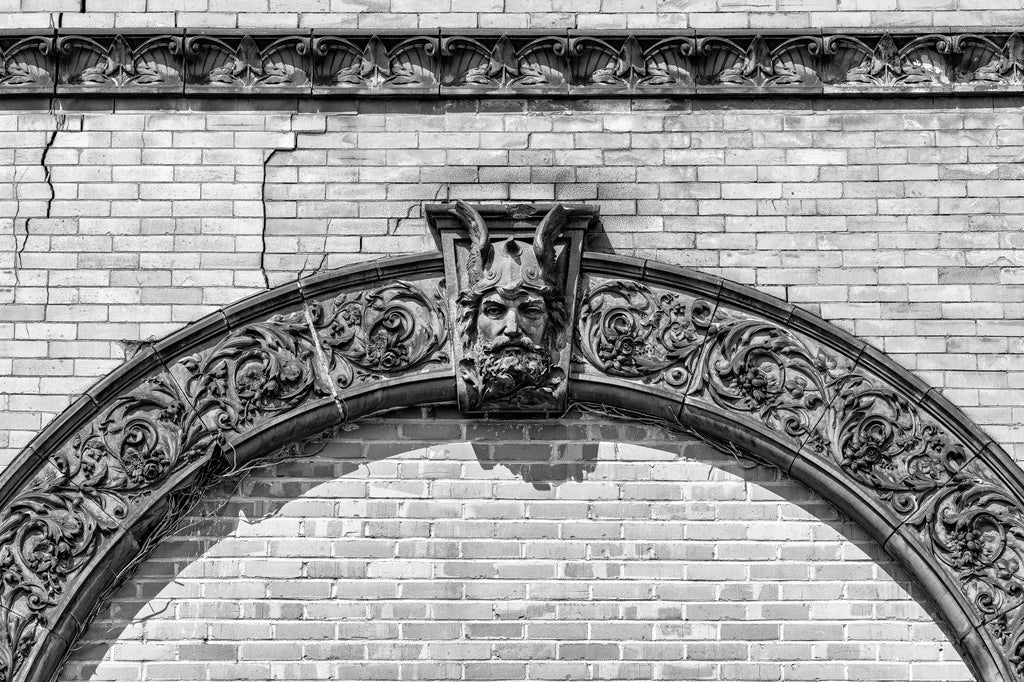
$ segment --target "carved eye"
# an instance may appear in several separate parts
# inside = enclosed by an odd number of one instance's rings
[[[482,311],[485,316],[494,319],[499,319],[505,316],[507,308],[497,303],[490,302],[484,304]]]
[[[541,306],[534,304],[523,307],[520,312],[523,316],[532,319],[539,319],[543,317],[545,313],[544,309]]]

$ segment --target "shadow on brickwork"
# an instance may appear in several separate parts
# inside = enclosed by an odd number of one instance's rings
[[[501,467],[540,492],[587,480],[597,471],[602,442],[636,444],[673,453],[711,467],[707,480],[721,472],[742,479],[745,485],[755,483],[823,523],[869,557],[882,572],[901,585],[938,622],[937,615],[907,575],[886,555],[882,548],[828,502],[770,467],[742,462],[703,443],[682,439],[655,426],[617,421],[582,413],[571,413],[556,421],[488,420],[465,421],[453,407],[428,407],[400,410],[331,435],[330,448],[310,458],[281,462],[237,481],[226,481],[210,492],[173,535],[165,539],[104,607],[83,637],[61,679],[88,679],[118,639],[131,627],[126,642],[142,640],[141,624],[154,619],[179,631],[162,638],[200,647],[206,644],[207,621],[252,619],[254,609],[274,607],[249,597],[205,598],[205,586],[225,577],[246,577],[238,562],[260,560],[259,537],[242,532],[242,525],[256,525],[278,517],[283,507],[330,481],[336,481],[397,455],[446,443],[471,448],[477,463],[487,472]],[[187,568],[204,556],[217,556],[217,545],[230,537],[235,544],[222,550],[223,561],[200,563],[203,581],[180,579]],[[326,521],[337,524],[338,537],[374,538],[373,534],[352,535],[341,516]],[[402,471],[395,481],[416,482],[430,478],[423,470]],[[300,612],[262,614],[283,619],[302,618]],[[708,513],[714,514],[714,500],[680,500],[707,504]],[[427,464],[445,465],[445,459],[426,458]]]

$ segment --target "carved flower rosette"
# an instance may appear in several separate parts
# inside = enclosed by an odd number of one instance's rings
[[[338,388],[343,390],[352,387],[354,383],[368,381],[434,364],[444,364],[450,360],[444,351],[448,338],[448,325],[444,310],[445,305],[443,282],[436,281],[419,284],[397,281],[379,289],[342,294],[326,302],[311,303],[309,310],[312,324],[326,353],[327,367]]]

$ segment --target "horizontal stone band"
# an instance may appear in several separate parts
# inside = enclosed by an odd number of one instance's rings
[[[269,31],[129,30],[119,31],[57,31],[0,34],[0,96],[76,96],[91,95],[354,97],[679,97],[765,95],[815,96],[1008,94],[1024,92],[1024,42],[1016,29],[995,29],[984,32],[851,30],[847,31],[722,31],[709,33],[690,30],[651,32],[512,31],[505,33],[473,31]]]

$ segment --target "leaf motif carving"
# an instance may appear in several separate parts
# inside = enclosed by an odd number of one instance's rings
[[[377,36],[373,36],[364,50],[360,68],[359,77],[370,87],[380,87],[391,75],[390,58],[384,44]]]
[[[323,346],[329,351],[328,366],[339,387],[348,388],[355,380],[366,381],[414,369],[428,364],[448,362],[448,355],[442,351],[448,338],[448,325],[444,310],[443,295],[439,282],[431,293],[411,283],[398,281],[379,289],[341,295],[328,302],[311,304],[310,309],[314,327]]]
[[[1024,41],[1018,33],[1013,33],[1006,40],[1001,50],[993,54],[989,62],[979,67],[970,74],[968,80],[975,81],[1020,85],[1024,82]]]
[[[582,356],[594,367],[612,376],[635,378],[651,384],[663,384],[676,388],[685,387],[695,372],[700,350],[714,307],[702,299],[688,300],[681,296],[669,293],[657,294],[639,282],[619,281],[598,285],[588,292],[581,304],[577,336],[577,347]]]

